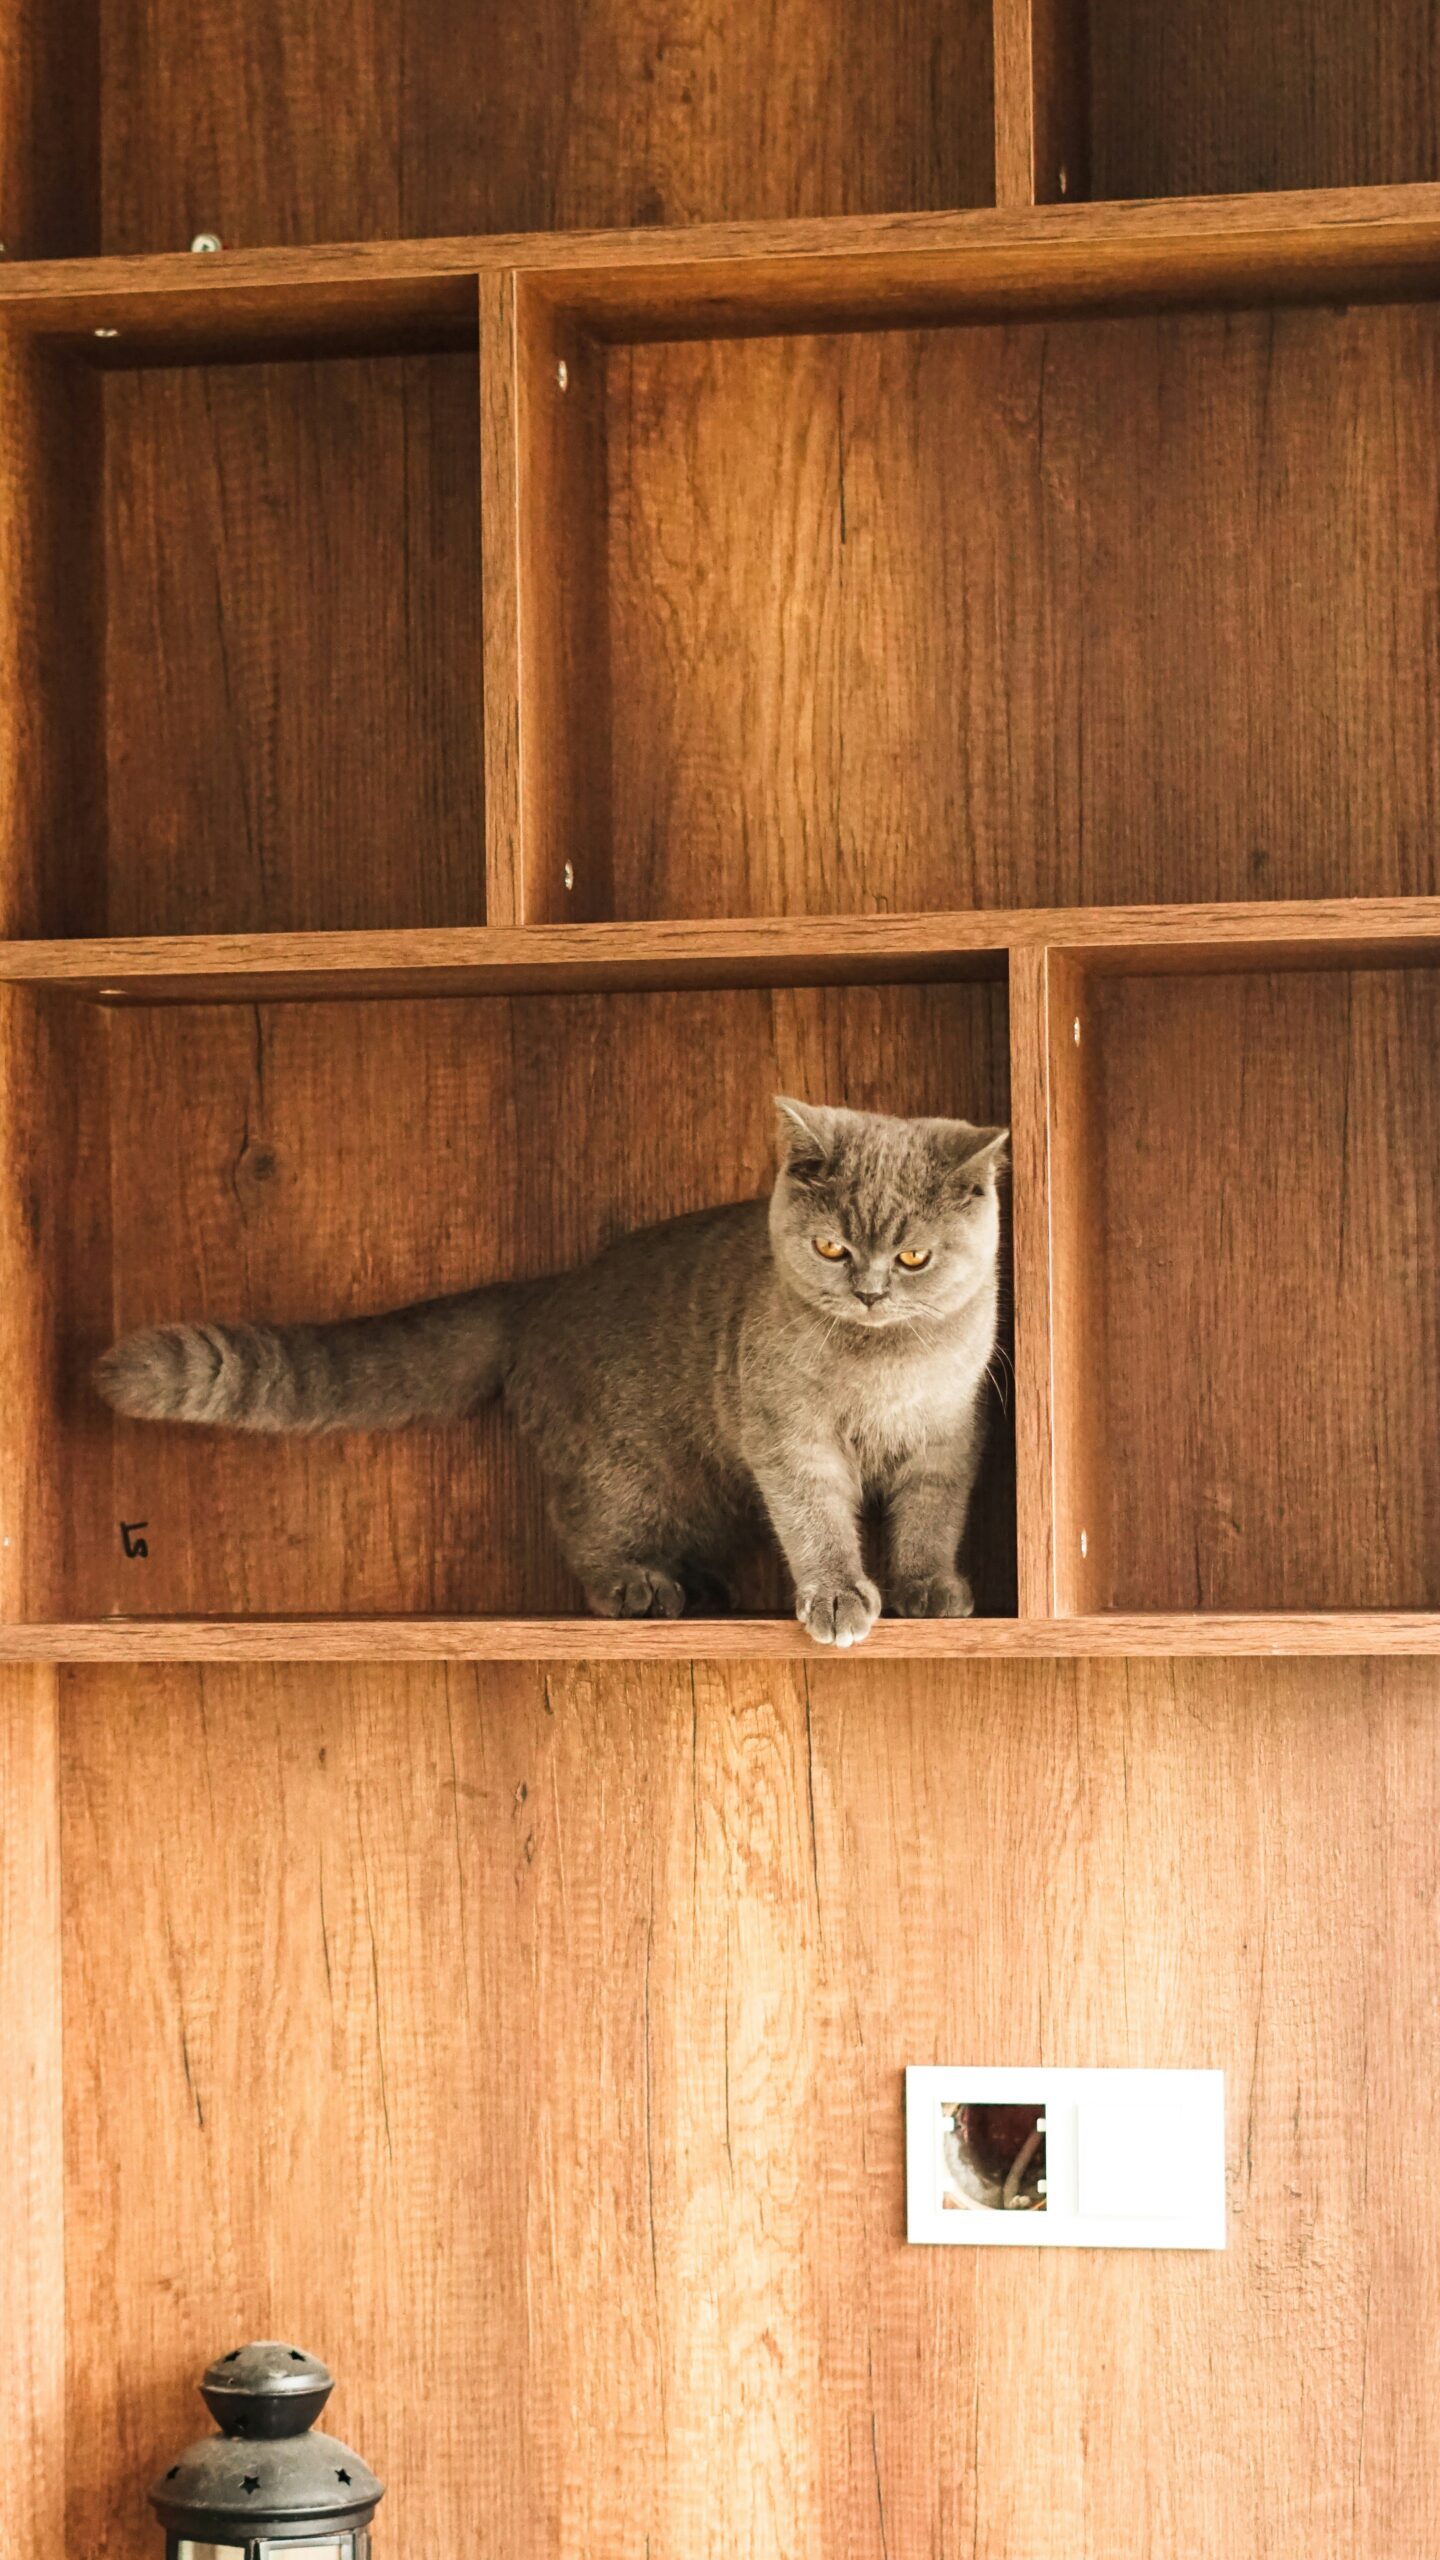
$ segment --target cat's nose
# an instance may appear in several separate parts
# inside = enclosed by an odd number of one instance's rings
[[[860,1302],[867,1307],[871,1307],[878,1303],[887,1293],[885,1289],[868,1290],[857,1287],[852,1292]]]

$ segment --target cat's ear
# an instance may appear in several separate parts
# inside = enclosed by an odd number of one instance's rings
[[[969,1128],[958,1131],[954,1158],[957,1171],[970,1183],[981,1185],[992,1182],[1004,1168],[1007,1158],[1010,1135],[1009,1128]]]
[[[799,1181],[817,1177],[827,1168],[833,1154],[836,1114],[826,1107],[807,1104],[789,1097],[777,1096],[775,1100],[783,1158],[787,1170]]]

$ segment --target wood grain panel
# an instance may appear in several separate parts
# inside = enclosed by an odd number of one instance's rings
[[[5,2340],[8,2379],[0,2401],[0,2477],[5,2485],[0,2545],[5,2560],[49,2560],[64,2549],[66,2435],[59,1830],[56,1743],[56,1674],[38,1668],[0,1673],[0,2006],[5,2049],[0,2074],[0,2222],[6,2241],[0,2256],[0,2328]]]
[[[1376,2549],[1420,2560],[1431,2542],[1433,2341],[1412,2319],[1440,2281],[1435,2219],[1410,2134],[1415,2057],[1433,2049],[1433,1939],[1413,1921],[1435,1889],[1433,1675],[1376,1676],[1338,1665],[1319,1671],[1201,1669],[982,1676],[960,1704],[941,1672],[812,1679],[820,1930],[832,2027],[806,2153],[818,2161],[825,2477],[840,2488],[827,2547],[1098,2560],[1139,2549],[1173,2560],[1319,2546],[1351,2560]],[[899,2246],[899,2061],[986,2060],[1225,2067],[1228,2077],[1231,2241],[1223,2258],[913,2254]]]
[[[471,355],[454,355],[126,372],[105,377],[109,874],[105,923],[117,932],[482,923],[484,888],[477,374]]]
[[[528,1766],[522,1737],[545,1719],[534,1674],[487,1674],[482,1714],[473,1675],[350,1673],[122,1676],[68,1689],[64,1730],[70,2548],[114,2560],[155,2546],[144,2490],[178,2447],[208,2428],[194,2385],[209,2358],[246,2336],[288,2336],[327,2355],[341,2378],[331,2419],[387,2481],[384,2535],[397,2552],[446,2548],[484,2519],[496,2550],[526,2550],[524,2471],[517,2459],[526,2156],[521,2094],[546,2052],[524,1992],[529,1827],[515,1794]]]
[[[1394,184],[1440,177],[1440,19],[1431,0],[1328,0],[1314,8],[1253,8],[1244,0],[1088,0],[1094,194],[1131,197]]]
[[[63,1687],[71,2540],[107,2560],[149,2549],[139,2490],[194,2419],[191,2374],[228,2335],[296,2330],[345,2376],[335,2417],[391,2482],[386,2531],[400,2549],[461,2543],[478,2511],[514,2560],[575,2560],[602,2548],[696,2560],[972,2552],[981,2560],[1106,2560],[1133,2548],[1193,2560],[1311,2545],[1344,2560],[1429,2560],[1440,2332],[1440,2236],[1433,2185],[1436,1833],[1440,1756],[1430,1666],[977,1667],[961,1695],[941,1666],[870,1671],[863,1662],[799,1669],[68,1673]],[[1224,2256],[962,2255],[903,2243],[903,2065],[963,2059],[1223,2068],[1228,2072],[1230,2243]]]
[[[104,851],[103,715],[100,632],[94,609],[102,578],[99,387],[79,366],[39,351],[0,342],[0,902],[9,932],[71,934],[100,922]]]
[[[549,1],[535,12],[458,0],[401,0],[394,8],[325,13],[282,0],[249,10],[242,28],[168,0],[150,0],[107,17],[103,72],[104,246],[114,253],[180,248],[202,227],[242,245],[874,212],[983,203],[994,193],[988,0],[910,0],[882,13],[798,0],[737,14],[709,0]]]
[[[0,995],[0,1299],[0,1411],[3,1415],[4,1473],[0,1485],[0,1620],[26,1620],[55,1611],[97,1613],[107,1605],[93,1578],[97,1533],[107,1505],[110,1427],[78,1373],[74,1347],[107,1329],[110,1237],[109,1137],[105,1029],[92,1012],[9,988]]]
[[[99,247],[99,0],[85,0],[61,13],[39,0],[11,0],[0,21],[0,243],[9,258],[55,258],[91,254]]]
[[[767,1188],[773,1169],[773,1093],[786,1090],[852,1104],[1004,1120],[1008,1082],[1004,986],[314,1007],[109,1010],[112,1121],[116,1329],[190,1312],[278,1317],[354,1312],[495,1278],[563,1267],[630,1226]],[[553,1553],[533,1472],[496,1413],[452,1430],[386,1439],[269,1442],[118,1424],[100,1613],[574,1612],[579,1598]],[[997,1412],[993,1479],[978,1499],[977,1584],[990,1609],[1013,1609],[1013,1512],[1003,1415]],[[147,1559],[123,1558],[118,1523],[149,1520]]]
[[[1440,741],[1430,686],[1429,594],[1439,567],[1431,446],[1440,322],[1428,308],[1140,317],[957,331],[621,348],[612,354],[609,429],[613,812],[617,911],[627,917],[1321,895],[1434,888]]]
[[[1098,1425],[1108,1443],[1113,1493],[1111,1593],[1119,1607],[1290,1608],[1431,1605],[1440,1591],[1440,1465],[1430,1389],[1440,1354],[1440,1208],[1434,1178],[1440,1135],[1433,1064],[1440,1038],[1440,976],[1402,972],[1178,981],[1098,981],[1092,991],[1107,1144],[1101,1198],[1110,1388]]]

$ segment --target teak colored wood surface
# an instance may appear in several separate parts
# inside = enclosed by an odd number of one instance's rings
[[[1430,1667],[1179,1665],[1140,1681],[1124,1666],[976,1667],[961,1695],[941,1669],[815,1664],[730,1669],[92,1670],[61,1675],[71,2548],[121,2560],[153,2546],[140,2489],[195,2423],[194,2374],[223,2337],[290,2333],[327,2344],[343,2377],[334,2418],[390,2483],[383,2525],[398,2552],[462,2542],[478,2512],[504,2551],[787,2555],[1153,2551],[1193,2560],[1314,2548],[1429,2560],[1440,2275],[1433,2202],[1435,1935],[1416,1919],[1433,1899],[1437,1734]],[[1230,2244],[1223,2256],[959,2253],[904,2246],[901,2064],[980,2053],[999,2062],[1221,2065],[1229,2075]]]
[[[537,2560],[1299,2560],[1435,2560],[1440,2236],[1434,2200],[1440,1483],[1435,1455],[1440,746],[1434,654],[1440,178],[1431,0],[1272,11],[1183,0],[785,0],[749,13],[704,0],[404,0],[383,12],[11,6],[0,28],[0,2324],[3,2560],[140,2560],[147,2481],[202,2422],[192,2382],[218,2348],[288,2330],[340,2369],[335,2421],[386,2477],[385,2548]],[[113,1424],[85,1372],[114,1328],[178,1313],[336,1313],[561,1262],[631,1223],[763,1186],[777,1090],[1012,1121],[1013,1343],[972,1562],[985,1617],[881,1626],[849,1659],[818,1655],[764,1571],[727,1621],[606,1626],[574,1615],[529,1465],[498,1419],[383,1444],[238,1442]],[[961,2060],[1223,2066],[1228,2078],[1230,2247],[1203,2260],[905,2248],[902,2069]]]
[[[473,358],[459,354],[199,370],[140,370],[107,377],[103,393],[108,611],[103,635],[108,707],[108,847],[104,902],[89,924],[115,933],[484,923],[477,383]]]
[[[617,913],[627,916],[1133,902],[1163,886],[1176,900],[1434,891],[1439,754],[1425,620],[1437,564],[1431,445],[1440,313],[1416,309],[1198,315],[618,349],[609,356],[609,660],[628,680],[615,686],[610,781]],[[1237,580],[1259,651],[1235,648]]]
[[[1440,1461],[1429,1382],[1440,1354],[1434,1061],[1440,1036],[1440,979],[1410,973],[1144,982],[1130,977],[1091,989],[1105,1138],[1101,1188],[1108,1383],[1082,1425],[1100,1433],[1112,1456],[1112,1594],[1121,1607],[1248,1609],[1254,1605],[1430,1608],[1440,1590]]]

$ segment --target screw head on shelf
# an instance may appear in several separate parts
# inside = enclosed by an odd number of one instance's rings
[[[575,884],[575,875],[573,865],[566,861],[562,873],[563,885],[567,892],[573,891]]]
[[[559,389],[563,392],[568,388],[568,365],[562,357],[557,363],[556,372],[556,378]]]
[[[190,243],[191,254],[215,254],[222,250],[223,242],[218,234],[211,232],[200,232],[193,237]]]

